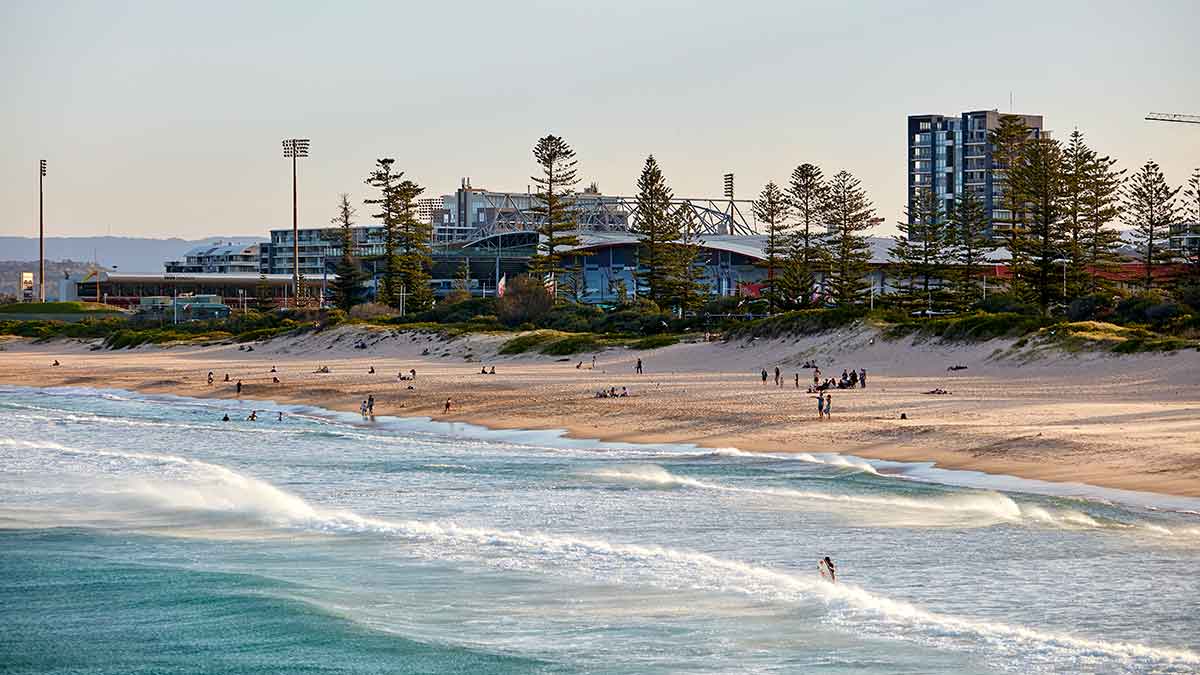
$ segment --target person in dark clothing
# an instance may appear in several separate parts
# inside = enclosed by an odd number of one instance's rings
[[[236,392],[239,396],[242,391],[243,387],[243,384],[241,380],[238,380],[236,384]]]
[[[636,374],[643,374],[643,366],[641,358],[637,358],[635,369]]]
[[[776,386],[781,386],[781,370],[777,365],[774,370],[774,378]]]
[[[768,373],[766,369],[764,367],[761,371],[761,379],[764,385],[766,382],[768,377]]]

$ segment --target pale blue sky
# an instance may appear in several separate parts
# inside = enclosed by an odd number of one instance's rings
[[[1144,123],[1147,111],[1200,114],[1200,4],[1194,0],[991,2],[976,8],[961,2],[472,2],[71,2],[3,0],[0,14],[0,234],[37,234],[36,162],[48,158],[47,223],[53,235],[122,234],[156,236],[255,234],[290,225],[290,167],[280,155],[280,139],[294,135],[312,138],[312,157],[301,166],[301,223],[318,226],[329,221],[338,192],[367,196],[362,180],[376,157],[389,156],[433,196],[452,191],[464,175],[477,186],[521,191],[534,169],[529,148],[547,131],[563,135],[578,151],[581,176],[610,193],[631,193],[645,154],[655,153],[678,195],[717,195],[724,171],[737,173],[738,197],[751,197],[767,180],[783,181],[798,162],[817,162],[829,175],[845,167],[861,178],[888,224],[901,217],[905,186],[905,115],[1008,107],[1012,90],[1018,111],[1046,115],[1048,127],[1063,137],[1076,125],[1085,130],[1094,146],[1132,167],[1154,157],[1176,184],[1200,163],[1200,126]]]

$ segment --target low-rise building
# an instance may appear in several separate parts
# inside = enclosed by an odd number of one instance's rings
[[[202,273],[225,274],[243,274],[258,273],[260,269],[260,244],[243,245],[230,242],[226,244],[221,243],[198,246],[186,252],[181,260],[164,262],[165,273],[176,274],[193,274]]]

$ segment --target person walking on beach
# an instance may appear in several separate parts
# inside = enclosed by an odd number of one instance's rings
[[[824,415],[824,397],[819,392],[817,396],[811,397],[817,399],[818,413],[818,419],[821,420]]]
[[[774,370],[774,380],[776,385],[781,387],[781,371],[779,367],[780,366],[776,366]]]
[[[373,410],[375,402],[372,394],[369,394],[367,401],[367,414],[373,416]]]
[[[635,374],[643,374],[643,368],[642,359],[638,358],[636,362],[635,369]]]
[[[593,355],[591,359],[591,368],[594,370],[596,366],[596,357],[593,353]]]
[[[236,393],[239,397],[242,392],[243,386],[242,380],[238,380],[236,384]]]
[[[367,415],[368,405],[366,400],[363,400],[360,404],[360,416],[366,419]]]
[[[826,393],[825,397],[824,414],[826,419],[830,419],[832,398],[831,394]]]
[[[798,372],[794,374],[794,376],[795,388],[798,389],[799,387],[799,374]]]
[[[444,408],[444,413],[449,413],[451,409],[452,401],[451,397],[447,397]]]
[[[867,381],[867,374],[865,368],[859,368],[859,377],[860,387],[865,389]]]

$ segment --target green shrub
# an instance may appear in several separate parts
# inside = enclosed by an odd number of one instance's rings
[[[566,356],[584,352],[591,352],[600,351],[603,347],[593,334],[580,334],[566,337],[550,342],[541,348],[541,353],[552,356]]]
[[[537,331],[516,336],[503,344],[498,351],[499,354],[507,355],[520,354],[524,353],[544,343],[556,338],[557,334],[546,331]]]
[[[661,348],[679,343],[679,337],[675,335],[661,334],[646,337],[636,341],[629,346],[633,349],[642,350]]]
[[[866,316],[866,309],[857,308],[847,308],[799,310],[776,315],[771,317],[744,322],[730,329],[729,336],[737,338],[745,338],[749,337],[770,338],[789,336],[813,335],[844,327],[861,320]]]

